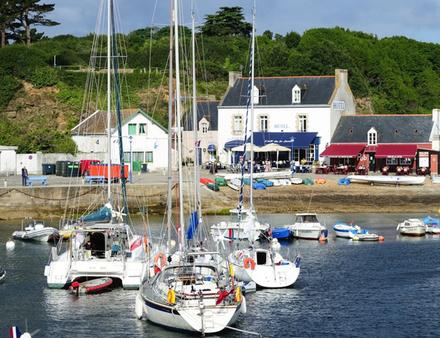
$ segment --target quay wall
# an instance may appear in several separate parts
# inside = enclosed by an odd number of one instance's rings
[[[258,213],[292,213],[309,211],[323,213],[390,212],[437,214],[440,207],[440,186],[429,183],[422,186],[402,186],[398,187],[390,186],[374,186],[355,184],[345,187],[341,187],[334,183],[329,182],[323,185],[307,186],[302,185],[275,187],[262,191],[254,191],[254,204]],[[6,187],[0,188],[0,219],[20,219],[25,217],[42,218],[58,217],[63,215],[65,210],[70,210],[74,209],[82,211],[90,210],[92,203],[96,209],[106,201],[106,187],[90,185],[66,186],[59,185],[43,187]],[[153,214],[163,214],[166,207],[167,187],[166,183],[151,183],[149,184],[131,184],[127,186],[128,203],[131,213],[146,212]],[[236,207],[238,200],[238,193],[226,187],[222,187],[218,193],[202,187],[202,207],[205,213],[214,214],[228,214],[229,209]],[[113,186],[115,198],[120,198],[120,188],[117,184]],[[245,206],[247,202],[248,192],[245,192]],[[188,201],[189,195],[184,195],[184,199]],[[178,195],[174,190],[173,199]],[[184,187],[184,191],[190,191]]]

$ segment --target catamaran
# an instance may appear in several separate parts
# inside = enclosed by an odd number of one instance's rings
[[[126,179],[125,175],[122,142],[120,99],[120,82],[118,72],[120,55],[118,54],[115,27],[114,0],[102,0],[100,13],[105,13],[104,9],[107,2],[107,49],[106,62],[107,84],[107,134],[108,178],[112,177],[111,172],[112,152],[111,131],[112,109],[115,108],[117,119],[119,155],[121,174],[122,210],[118,211],[114,206],[116,202],[112,194],[111,179],[107,179],[107,201],[103,207],[95,212],[76,219],[70,239],[64,247],[61,239],[57,246],[53,248],[48,263],[45,267],[44,273],[47,278],[47,283],[50,288],[65,288],[76,280],[109,277],[120,281],[124,289],[138,289],[146,271],[146,258],[143,237],[136,234],[130,225],[125,222],[126,215],[128,211],[125,186]],[[90,62],[90,69],[96,68],[96,59],[103,59],[98,56],[92,55]],[[92,50],[97,50],[98,33],[95,38]],[[112,96],[112,85],[115,90]],[[114,108],[112,102],[117,102]]]

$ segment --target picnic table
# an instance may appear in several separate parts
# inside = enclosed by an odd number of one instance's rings
[[[359,175],[366,175],[368,172],[366,167],[362,165],[360,166],[356,169],[356,174]]]
[[[344,175],[348,174],[348,166],[346,165],[341,165],[343,166],[339,166],[335,168],[335,174],[340,174]]]
[[[47,186],[47,176],[28,176],[26,180],[26,186],[33,186],[35,182],[36,183],[40,183],[43,186]]]

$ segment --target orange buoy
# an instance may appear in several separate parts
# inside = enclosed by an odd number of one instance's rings
[[[384,241],[384,236],[379,236],[379,241]]]

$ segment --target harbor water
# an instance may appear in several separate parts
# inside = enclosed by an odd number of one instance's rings
[[[281,253],[292,259],[299,253],[302,257],[301,274],[293,288],[274,290],[260,290],[246,296],[248,313],[240,318],[234,327],[259,333],[265,337],[416,337],[439,336],[440,290],[440,237],[431,235],[421,238],[406,238],[398,236],[396,230],[397,223],[408,217],[422,217],[427,215],[377,214],[320,215],[321,222],[326,224],[330,234],[328,243],[323,244],[316,241],[295,241],[282,244]],[[38,331],[35,337],[192,337],[196,335],[169,331],[163,328],[135,318],[134,307],[136,292],[116,289],[106,293],[76,297],[64,290],[47,289],[43,272],[49,256],[50,244],[25,243],[16,241],[15,251],[6,251],[5,243],[15,229],[21,227],[19,223],[1,221],[0,226],[0,263],[7,271],[6,280],[0,286],[0,337],[8,337],[7,329],[15,324],[24,330],[26,323],[29,332]],[[337,221],[354,222],[385,237],[384,243],[354,242],[344,239],[335,239],[331,226]],[[292,215],[259,215],[260,221],[267,221],[276,227],[293,221]],[[223,337],[245,337],[243,333],[228,330],[217,335]],[[152,219],[152,229],[157,234],[160,228],[161,219]],[[221,217],[206,217],[207,222],[214,222]],[[142,229],[140,221],[137,228]]]

